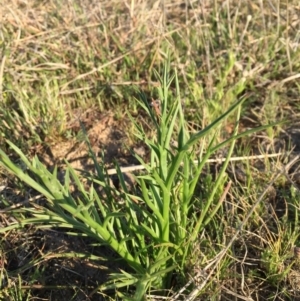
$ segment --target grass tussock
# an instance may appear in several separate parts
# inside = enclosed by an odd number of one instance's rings
[[[263,300],[296,300],[300,296],[299,241],[299,123],[300,7],[297,1],[144,1],[12,1],[2,4],[0,15],[0,203],[0,299],[9,300]],[[134,170],[127,173],[123,167],[128,165]]]

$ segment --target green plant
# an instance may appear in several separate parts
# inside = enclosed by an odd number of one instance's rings
[[[30,162],[18,147],[9,141],[6,142],[21,159],[30,173],[26,172],[12,162],[4,152],[0,149],[0,164],[28,185],[45,196],[47,200],[46,206],[39,206],[35,204],[30,208],[22,209],[30,215],[0,230],[2,232],[32,224],[45,227],[59,227],[84,235],[92,238],[116,252],[129,265],[127,269],[111,275],[111,280],[98,288],[99,290],[127,288],[133,295],[133,300],[142,300],[146,293],[154,289],[162,292],[171,288],[171,279],[175,270],[184,271],[193,252],[192,247],[198,239],[198,233],[211,223],[222,205],[221,194],[227,182],[225,171],[234,148],[235,140],[258,129],[253,129],[237,135],[238,122],[242,104],[244,99],[240,99],[223,114],[208,126],[195,134],[190,134],[187,129],[187,125],[181,105],[179,87],[176,72],[170,77],[169,64],[166,64],[162,79],[157,75],[161,83],[159,91],[161,102],[161,116],[155,116],[144,94],[140,93],[140,105],[149,114],[157,134],[155,139],[148,139],[142,127],[131,117],[136,128],[138,138],[144,141],[150,150],[151,159],[148,164],[136,155],[147,173],[137,176],[138,190],[132,193],[127,186],[123,172],[116,162],[116,169],[121,189],[112,186],[108,175],[103,165],[98,162],[90,146],[90,151],[98,174],[87,176],[93,182],[88,191],[79,176],[68,163],[63,184],[57,179],[57,168],[51,173],[36,157]],[[200,176],[206,163],[211,156],[226,144],[230,145],[224,163],[206,200],[201,202],[195,197]],[[232,137],[221,143],[216,144],[214,137],[224,119],[236,110],[236,126]],[[169,91],[172,83],[176,85],[176,96],[170,101]],[[75,195],[70,192],[70,183],[74,183],[78,193]],[[195,214],[196,208],[200,203],[199,214]],[[97,193],[98,187],[102,187],[102,193]],[[120,292],[123,299],[129,297]],[[175,138],[177,145],[171,146]]]

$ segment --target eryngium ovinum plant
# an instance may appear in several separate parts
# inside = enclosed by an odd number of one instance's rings
[[[254,131],[253,130],[237,135],[237,126],[232,137],[221,143],[216,143],[214,137],[225,118],[235,112],[238,122],[243,99],[239,100],[225,113],[201,131],[191,134],[188,130],[181,102],[176,72],[172,77],[166,66],[162,78],[158,77],[161,83],[159,91],[161,103],[161,114],[158,118],[154,113],[145,96],[141,92],[139,102],[142,108],[148,113],[156,130],[156,136],[153,140],[148,138],[142,126],[130,117],[135,126],[138,138],[145,142],[150,151],[150,162],[145,162],[136,155],[146,171],[136,176],[137,188],[136,194],[130,191],[120,168],[116,162],[117,175],[119,179],[120,188],[112,186],[106,168],[97,160],[89,145],[90,153],[94,162],[96,174],[87,176],[93,183],[88,189],[78,174],[68,163],[63,184],[57,179],[57,168],[51,174],[36,156],[31,162],[12,142],[6,141],[12,149],[20,158],[27,168],[14,164],[4,152],[0,149],[0,162],[3,167],[31,187],[43,195],[47,201],[45,205],[33,205],[23,209],[28,217],[17,221],[6,228],[0,229],[1,233],[16,228],[21,228],[29,224],[39,227],[52,227],[64,229],[67,233],[71,229],[80,235],[85,235],[115,252],[126,264],[126,268],[120,268],[118,273],[110,274],[110,280],[104,284],[99,284],[98,291],[114,289],[122,299],[140,300],[151,294],[170,294],[170,290],[174,284],[172,280],[177,277],[177,283],[184,285],[189,279],[185,271],[200,233],[211,224],[222,204],[216,196],[226,186],[226,176],[225,171],[232,153],[236,139]],[[206,199],[199,202],[195,195],[200,176],[209,158],[227,144],[229,146],[225,160]],[[175,97],[170,98],[169,87],[173,81],[177,88]],[[70,189],[70,183],[76,186],[77,194],[73,195]],[[200,141],[206,141],[206,150],[199,149]],[[242,81],[235,87],[238,92],[244,89]],[[102,186],[102,193],[98,195],[96,186]],[[197,199],[197,212],[194,210]]]

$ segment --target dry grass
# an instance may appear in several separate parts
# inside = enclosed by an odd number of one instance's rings
[[[191,258],[189,274],[199,276],[194,282],[194,292],[204,285],[198,300],[296,300],[300,298],[299,265],[292,254],[294,246],[299,246],[299,165],[298,161],[288,170],[284,170],[300,149],[299,119],[300,111],[299,83],[300,51],[300,6],[297,0],[285,1],[274,0],[262,1],[217,0],[197,1],[124,1],[74,1],[12,1],[2,4],[0,15],[0,148],[10,153],[4,139],[9,139],[19,146],[28,156],[36,155],[51,168],[66,158],[82,167],[88,151],[82,146],[82,134],[78,119],[83,121],[96,153],[104,152],[107,165],[117,158],[122,164],[135,163],[125,146],[135,148],[147,161],[147,150],[134,136],[133,128],[126,113],[128,111],[147,128],[148,135],[153,135],[153,129],[136,102],[136,87],[144,92],[149,99],[159,97],[156,89],[159,85],[154,70],[161,74],[165,60],[170,56],[172,68],[177,70],[185,113],[189,117],[191,132],[204,127],[226,110],[241,96],[246,97],[240,125],[244,129],[260,125],[284,120],[289,122],[239,141],[235,155],[267,153],[294,149],[291,153],[278,159],[252,160],[232,165],[228,173],[233,182],[219,215],[219,223],[201,234],[210,238],[195,247],[195,258]],[[103,296],[93,291],[107,276],[106,269],[114,270],[117,266],[107,263],[107,255],[104,250],[81,238],[74,238],[60,231],[37,230],[33,227],[22,231],[10,231],[1,236],[0,265],[0,299],[7,300],[114,300],[116,296]],[[30,203],[37,194],[0,169],[0,204],[1,210],[25,200]],[[22,218],[22,212],[16,211],[0,212],[0,227],[8,226],[14,218]],[[216,138],[220,142],[232,133],[234,120],[227,119]],[[201,185],[209,191],[213,184],[206,177]],[[178,293],[183,284],[174,282],[173,297]],[[174,96],[177,87],[170,86],[170,97]],[[218,259],[211,266],[210,258]],[[186,290],[183,294],[189,300]]]

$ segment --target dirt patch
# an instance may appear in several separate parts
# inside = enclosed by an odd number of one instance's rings
[[[126,129],[122,120],[117,120],[113,112],[102,113],[89,109],[82,113],[79,117],[75,115],[69,122],[68,131],[72,134],[72,139],[67,139],[53,143],[47,143],[47,147],[42,155],[40,150],[38,154],[47,166],[51,167],[64,164],[64,160],[66,160],[70,163],[72,167],[85,170],[92,168],[93,164],[92,160],[90,159],[88,145],[85,140],[88,138],[92,150],[96,156],[100,159],[103,152],[104,156],[104,164],[111,164],[115,158],[126,162],[123,162],[129,164],[133,156],[129,156],[129,149],[124,146],[128,144],[128,138],[125,133]]]

